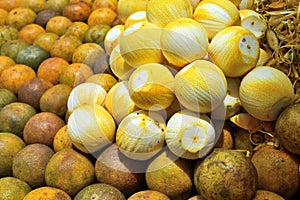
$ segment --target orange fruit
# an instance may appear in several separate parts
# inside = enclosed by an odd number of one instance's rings
[[[110,8],[98,8],[94,10],[93,10],[88,18],[88,20],[87,22],[89,26],[92,26],[98,24],[107,24],[111,26],[112,26],[114,22],[117,17],[118,16],[116,12]]]
[[[64,16],[55,16],[51,18],[50,18],[46,25],[46,30],[47,32],[51,32],[55,33],[59,36],[62,36],[64,33],[67,27],[71,25],[72,23],[72,21],[66,17]]]
[[[0,199],[7,200],[17,200],[24,199],[22,198],[32,190],[31,188],[26,182],[22,181],[21,180],[14,177],[3,177],[5,178],[0,178]]]
[[[60,76],[59,82],[63,84],[65,84],[71,87],[74,87],[80,84],[80,83],[84,83],[87,79],[89,77],[93,75],[94,74],[92,70],[88,65],[81,63],[72,63],[63,70]]]
[[[0,56],[0,76],[2,72],[2,71],[7,68],[11,66],[16,64],[14,60],[11,58],[7,56]]]
[[[52,148],[53,144],[53,140],[55,135],[59,129],[65,125],[64,121],[58,116],[56,114],[49,112],[39,112],[28,120],[24,128],[23,133],[23,138],[25,143],[27,144],[31,144],[38,143],[46,145]]]
[[[43,10],[38,13],[37,14],[34,20],[34,23],[40,25],[44,28],[46,28],[46,25],[49,20],[53,17],[56,16],[60,16],[61,14],[60,12],[50,9],[45,9],[47,10]]]
[[[85,2],[81,1],[77,2],[73,2],[67,5],[63,10],[63,16],[67,17],[68,18],[72,21],[74,22],[76,21],[80,21],[85,22],[88,18],[90,14],[92,11],[91,7]]]
[[[20,87],[27,81],[31,79],[36,77],[36,72],[30,67],[26,65],[20,64],[16,64],[2,71],[1,75],[0,76],[0,87],[5,88],[17,94]]]
[[[28,193],[23,199],[24,200],[71,200],[71,198],[67,193],[60,189],[52,187],[46,186],[42,187],[40,187],[33,190]]]
[[[132,195],[127,199],[129,200],[170,200],[170,198],[164,194],[164,193],[153,190],[144,190],[137,192]]]
[[[58,130],[58,131],[54,137],[53,144],[54,151],[57,152],[65,148],[72,148],[72,142],[68,134],[67,127],[67,125],[66,125],[62,127]]]
[[[86,23],[78,21],[79,22],[73,22],[66,30],[64,34],[65,35],[70,35],[78,37],[82,42],[84,39],[85,34],[86,32],[89,28],[89,27]]]
[[[59,57],[64,59],[68,62],[71,62],[73,54],[78,46],[82,44],[82,42],[76,37],[75,36],[63,35],[58,39],[56,40],[50,50],[50,53],[52,57]]]
[[[18,38],[18,29],[15,28],[11,26],[7,25],[3,25],[1,26],[0,27],[0,46],[5,43],[11,40],[17,40]]]
[[[36,14],[32,9],[23,7],[18,7],[16,8],[15,8],[10,11],[9,12],[6,18],[6,24],[16,28],[19,30],[26,25],[34,22],[34,17],[35,19]]]
[[[102,8],[107,7],[105,8],[110,8],[115,11],[117,11],[118,1],[119,0],[94,0],[92,7],[93,11],[94,10],[98,8]]]
[[[16,59],[19,52],[26,47],[30,45],[26,42],[22,40],[18,40],[18,39],[16,40],[10,40],[3,44],[2,45],[0,51],[0,55],[5,56],[7,56],[11,58],[16,62]]]
[[[4,10],[6,9],[0,8],[0,26],[5,25],[5,21],[8,14],[8,11]]]
[[[21,1],[23,0],[0,0],[0,8],[1,8],[9,12],[11,10],[20,6],[21,5]]]
[[[88,78],[87,78],[86,82],[96,83],[97,84],[103,87],[107,92],[118,82],[116,78],[112,75],[108,73],[98,73],[93,75]]]
[[[69,3],[78,2],[82,2],[80,1],[87,3],[91,8],[92,6],[92,5],[94,1],[95,0],[69,0]]]
[[[65,6],[69,4],[69,0],[48,0],[46,3],[46,9],[50,9],[60,12],[58,13],[62,13],[63,10]]]
[[[72,89],[70,86],[63,84],[57,84],[55,85],[44,92],[40,99],[40,109],[43,111],[51,112],[61,117],[64,117],[65,113],[66,115],[67,107],[67,101],[70,93]]]
[[[33,42],[33,45],[35,45],[39,46],[49,52],[50,52],[51,49],[54,43],[59,37],[56,33],[48,32],[44,32],[46,33],[42,33],[36,36]]]
[[[48,0],[22,0],[21,2],[21,6],[24,7],[30,8],[31,9],[36,13],[37,13],[45,9],[46,7],[46,1]]]
[[[38,68],[37,73],[37,77],[40,78],[41,78],[50,82],[54,85],[59,83],[59,79],[60,75],[64,68],[68,66],[69,64],[67,61],[62,58],[56,57],[50,57],[42,62]]]
[[[38,35],[46,32],[44,28],[41,26],[37,24],[28,24],[21,28],[21,29],[18,34],[18,38],[25,41],[30,44],[34,44],[33,43],[35,39]]]

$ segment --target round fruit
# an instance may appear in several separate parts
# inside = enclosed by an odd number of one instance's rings
[[[13,133],[17,135],[22,138],[23,134],[23,130],[27,122],[30,118],[36,114],[36,110],[31,106],[27,104],[19,102],[14,102],[9,104],[2,108],[0,112],[0,124],[1,124],[0,128],[0,132],[8,132]]]
[[[17,200],[24,199],[22,198],[32,190],[30,186],[25,182],[13,177],[3,177],[5,178],[0,178],[0,199],[7,200]]]
[[[61,117],[63,117],[65,114],[67,110],[67,104],[68,98],[70,94],[72,89],[70,86],[63,84],[57,84],[45,91],[43,95],[41,96],[40,101],[40,109],[43,111],[47,112],[51,112]]]
[[[31,45],[26,47],[19,52],[17,56],[16,61],[19,64],[23,64],[29,66],[35,70],[36,71],[41,63],[46,59],[50,57],[50,54],[44,49],[39,46],[35,45]]]
[[[5,9],[0,8],[0,26],[1,26],[5,25],[5,21],[8,14],[8,11],[4,10]]]
[[[106,24],[97,24],[95,25],[89,26],[89,28],[86,32],[84,38],[84,42],[87,43],[94,43],[101,44],[104,40],[105,37],[107,33],[111,28],[112,27]]]
[[[20,64],[16,64],[2,71],[1,75],[0,76],[0,87],[5,88],[16,94],[17,94],[20,87],[26,82],[31,79],[36,77],[36,72],[30,67],[26,65]]]
[[[18,100],[15,94],[9,90],[4,88],[0,88],[0,110],[5,106],[13,102],[16,102]]]
[[[7,56],[0,56],[0,76],[2,72],[2,71],[7,68],[16,64],[14,60],[11,58]]]
[[[48,0],[46,3],[46,9],[49,9],[57,11],[60,13],[62,13],[63,10],[65,6],[67,6],[69,4],[69,0]]]
[[[111,200],[126,200],[125,196],[116,188],[110,185],[103,183],[95,183],[84,188],[75,196],[74,200],[88,200],[92,199]]]
[[[33,44],[33,43],[35,39],[38,35],[46,32],[44,28],[41,26],[37,24],[28,24],[21,28],[21,29],[18,34],[18,38],[25,41],[29,44]]]
[[[98,8],[94,10],[90,13],[90,14],[87,22],[89,26],[92,26],[98,24],[106,24],[110,26],[112,26],[114,22],[117,17],[117,13],[113,10],[110,8]]]
[[[51,18],[55,16],[59,16],[61,15],[60,12],[50,9],[45,9],[47,10],[43,10],[38,13],[37,14],[34,20],[34,24],[36,24],[40,25],[44,28],[46,28],[46,25]]]
[[[194,181],[195,187],[198,193],[206,199],[223,199],[234,200],[238,199],[251,200],[254,196],[257,184],[257,173],[253,164],[251,163],[250,158],[246,157],[242,152],[234,150],[216,149],[202,160],[198,164],[195,169],[194,176]]]
[[[164,193],[153,190],[145,190],[137,192],[129,197],[128,200],[170,200],[170,198],[164,194]]]
[[[106,91],[107,92],[118,82],[116,78],[112,75],[108,73],[98,73],[93,75],[88,78],[87,78],[86,82],[95,83],[103,87]]]
[[[71,200],[71,198],[67,193],[60,189],[52,187],[45,186],[43,187],[37,188],[33,190],[26,195],[23,200]]]
[[[276,121],[275,128],[277,138],[278,137],[280,144],[286,149],[290,152],[295,154],[300,155],[300,119],[300,104],[292,104],[292,105],[288,107],[281,113]]]
[[[15,61],[16,61],[17,56],[20,51],[29,45],[28,43],[22,40],[9,40],[9,41],[5,43],[1,46],[0,55],[4,56],[8,56],[9,57]]]
[[[148,166],[145,176],[147,185],[149,189],[164,193],[171,199],[178,199],[178,200],[187,198],[191,195],[193,187],[192,175],[193,171],[193,166],[190,161],[180,158],[179,158],[167,150],[165,150],[152,160]]]
[[[41,78],[50,82],[54,85],[58,84],[59,82],[60,75],[64,68],[68,66],[69,64],[67,61],[62,58],[56,57],[50,57],[42,62],[38,68],[37,73],[37,77],[40,78]]]
[[[55,152],[57,152],[65,148],[72,148],[72,142],[68,134],[67,127],[67,125],[62,126],[57,132],[54,137],[53,144],[53,148]]]
[[[73,198],[80,190],[89,185],[93,183],[95,179],[94,174],[94,165],[86,157],[81,154],[70,148],[66,148],[54,154],[48,163],[46,168],[45,175],[46,185],[54,187],[59,188],[63,190],[68,193]]]
[[[250,152],[252,154],[254,149],[254,145],[252,144],[250,139],[250,135],[249,131],[246,130],[241,128],[236,128],[234,136],[234,147],[235,149],[246,150]]]
[[[6,25],[9,25],[19,30],[23,27],[28,24],[32,24],[36,15],[36,14],[32,9],[23,7],[18,7],[16,8],[15,8],[10,11],[9,12],[6,18]]]
[[[277,194],[273,192],[265,190],[256,190],[254,198],[251,200],[284,200],[284,198]]]
[[[99,156],[96,162],[95,167],[95,173],[97,181],[111,185],[115,187],[121,191],[125,196],[129,196],[133,194],[143,188],[144,188],[145,184],[144,171],[145,173],[145,162],[140,161],[132,160],[124,156],[119,150],[117,146],[114,144],[105,149]]]
[[[21,0],[8,0],[10,1],[4,0],[0,0],[0,8],[2,8],[6,10],[7,11],[9,11],[15,8],[20,6],[21,4]]]
[[[41,78],[33,78],[25,83],[21,86],[18,92],[18,100],[21,102],[26,103],[32,106],[33,108],[38,109],[39,109],[40,103],[40,99],[44,92],[48,89],[53,86],[50,82]]]
[[[51,49],[50,48],[50,53],[52,57],[59,57],[64,59],[68,62],[71,62],[73,54],[78,46],[79,46],[83,43],[77,37],[68,35],[64,35],[55,41]]]
[[[44,49],[48,52],[50,52],[51,49],[54,43],[59,37],[57,34],[50,32],[46,32],[41,34],[36,37],[33,43],[33,45],[35,45],[39,46]]]
[[[92,9],[94,10],[98,8],[103,8],[105,7],[110,8],[115,11],[117,10],[118,2],[118,0],[94,0],[94,1],[92,5]]]
[[[37,144],[32,144],[28,145],[24,148],[18,152],[13,161],[12,169],[13,171],[13,176],[27,183],[32,187],[30,188],[35,188],[40,187],[45,185],[45,169],[48,162],[54,153],[54,151],[49,147],[43,144]]]
[[[64,16],[55,16],[51,18],[50,18],[47,23],[46,26],[46,30],[47,32],[51,32],[55,33],[59,36],[62,36],[69,25],[70,26],[72,23],[72,21],[66,17]]]
[[[299,187],[300,182],[299,171],[299,160],[292,154],[283,149],[277,148],[273,146],[268,145],[264,145],[257,149],[253,154],[251,160],[257,171],[258,175],[258,182],[257,189],[266,190],[276,193],[286,199],[290,199],[297,191]]]
[[[32,9],[35,13],[39,13],[39,12],[44,10],[46,8],[46,4],[47,0],[22,0],[21,6],[24,7],[26,7]]]
[[[77,22],[73,22],[65,31],[64,35],[71,35],[76,37],[82,41],[84,40],[84,37],[86,32],[89,28],[89,27],[86,23],[78,21]]]
[[[54,137],[58,130],[65,125],[65,123],[61,118],[54,114],[49,112],[40,112],[30,118],[26,124],[24,128],[23,134],[23,138],[26,144],[32,144],[37,143],[44,144],[52,148],[53,147],[53,143]]]
[[[92,70],[88,65],[81,63],[73,63],[68,66],[62,71],[60,76],[59,81],[61,84],[65,84],[73,88],[78,85],[85,82],[87,79],[88,78],[94,74]]]
[[[64,6],[63,12],[63,16],[67,17],[68,18],[72,21],[79,21],[83,22],[87,21],[87,20],[89,16],[92,11],[91,7],[85,2],[81,1],[77,1],[79,2],[73,2],[69,4],[65,7]]]
[[[18,38],[18,29],[15,28],[11,26],[7,25],[4,25],[0,26],[0,48],[1,46],[1,45],[11,40],[17,40]]]
[[[0,158],[1,162],[0,169],[0,178],[8,176],[13,176],[12,167],[14,157],[16,156],[18,152],[26,146],[26,145],[23,140],[19,137],[12,133],[5,132],[1,132],[0,135]]]

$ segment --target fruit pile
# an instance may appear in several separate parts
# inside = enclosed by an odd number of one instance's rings
[[[299,1],[262,0],[36,0],[0,0],[0,200],[86,200],[90,199],[113,200],[223,200],[292,200],[297,199],[300,192],[300,121],[299,48],[300,12]]]

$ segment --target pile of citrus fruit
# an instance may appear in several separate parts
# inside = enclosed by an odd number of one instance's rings
[[[86,200],[90,199],[113,200],[261,200],[297,200],[300,189],[300,93],[295,81],[299,77],[289,77],[290,72],[278,67],[278,51],[284,51],[276,35],[276,31],[283,32],[292,26],[300,27],[299,18],[300,12],[298,1],[210,0],[0,0],[0,200]],[[295,65],[292,69],[294,74],[299,74],[299,56],[287,54],[283,58]],[[280,30],[269,29],[276,23]],[[291,17],[299,20],[294,23],[290,21]],[[300,49],[296,44],[295,52]]]

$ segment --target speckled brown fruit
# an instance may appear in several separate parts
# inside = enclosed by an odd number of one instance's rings
[[[35,16],[34,23],[37,24],[38,24],[45,28],[46,28],[46,25],[50,18],[51,18],[55,16],[59,16],[60,14],[60,12],[54,10],[48,9],[44,10],[43,10],[36,14],[38,15]]]
[[[23,200],[71,200],[71,197],[64,191],[60,189],[54,187],[44,186],[45,187],[40,187],[35,189],[31,191],[25,196]]]
[[[55,152],[57,152],[65,148],[72,148],[72,142],[68,134],[67,127],[67,125],[66,125],[59,129],[54,138],[53,144],[53,148]]]
[[[51,148],[43,144],[37,144],[32,144],[28,145],[20,151],[18,153],[15,157],[13,161],[12,170],[13,168],[13,176],[22,180],[29,184],[31,188],[35,188],[43,186],[45,186],[45,172],[46,166],[51,157],[53,156],[54,152]]]
[[[63,12],[63,16],[67,17],[68,18],[72,21],[79,21],[86,22],[89,16],[92,11],[91,7],[85,2],[81,1],[78,2],[73,2],[69,4],[65,7],[64,6]]]
[[[53,144],[53,140],[55,135],[59,129],[65,125],[65,123],[61,118],[54,114],[50,112],[40,112],[35,115],[29,119],[24,128],[23,137],[26,144],[30,144],[37,143],[44,144],[52,148]]]
[[[265,190],[257,190],[255,193],[255,195],[253,199],[251,200],[284,200],[284,198],[277,194],[273,192]]]

